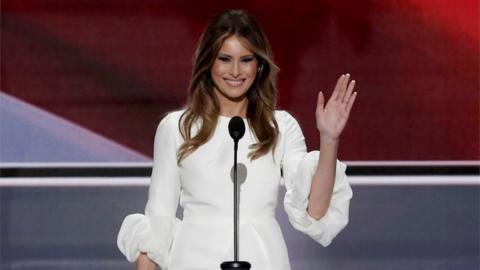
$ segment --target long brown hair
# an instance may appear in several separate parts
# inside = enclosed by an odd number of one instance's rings
[[[225,39],[233,35],[239,37],[244,46],[253,52],[257,60],[258,66],[258,71],[255,79],[247,93],[248,102],[247,113],[247,118],[258,141],[249,147],[253,150],[248,155],[253,160],[265,154],[275,147],[278,137],[278,125],[274,117],[277,98],[276,91],[276,79],[279,69],[273,62],[271,49],[267,39],[261,27],[254,17],[243,10],[228,10],[219,14],[210,22],[202,35],[194,57],[193,71],[188,91],[186,109],[180,118],[179,125],[180,132],[184,140],[177,153],[178,163],[210,139],[216,126],[220,109],[214,90],[214,85],[211,76],[211,68]],[[198,120],[200,124],[198,131],[192,136],[192,127]]]

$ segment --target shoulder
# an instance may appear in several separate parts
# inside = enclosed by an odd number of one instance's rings
[[[181,110],[173,111],[166,113],[160,121],[159,126],[160,126],[173,127],[171,126],[177,127],[181,117],[185,111],[184,109]]]
[[[156,133],[159,134],[159,133],[164,134],[168,134],[176,136],[180,136],[179,126],[179,122],[182,115],[185,110],[178,110],[176,111],[172,111],[165,114],[158,124]]]
[[[275,110],[274,113],[275,117],[277,121],[284,121],[295,120],[295,119],[290,113],[285,110]]]
[[[279,127],[280,132],[282,133],[291,130],[299,129],[300,127],[297,120],[288,112],[284,110],[275,110],[275,118]]]

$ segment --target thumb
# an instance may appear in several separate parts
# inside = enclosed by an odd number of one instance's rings
[[[320,91],[318,95],[317,102],[317,111],[323,112],[324,104],[325,101],[324,96],[322,91]]]

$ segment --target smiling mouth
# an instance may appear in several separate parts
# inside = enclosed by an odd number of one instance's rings
[[[244,79],[224,79],[225,82],[228,86],[233,87],[238,87],[242,85],[242,83],[246,80]]]

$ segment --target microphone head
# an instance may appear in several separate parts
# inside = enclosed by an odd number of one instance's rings
[[[238,141],[239,140],[244,136],[245,130],[245,126],[244,122],[242,118],[238,116],[234,116],[230,121],[228,127],[230,136],[231,136],[234,141]]]

